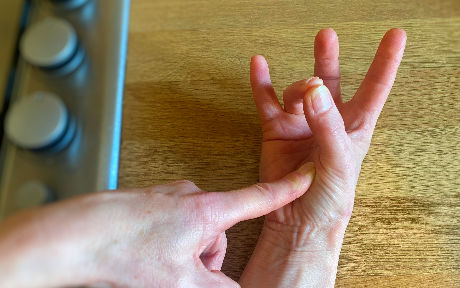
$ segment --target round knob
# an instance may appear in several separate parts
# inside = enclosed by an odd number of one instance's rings
[[[51,72],[62,71],[69,72],[77,67],[81,62],[83,58],[82,50],[78,42],[77,34],[71,24],[64,20],[56,18],[46,18],[46,19],[32,25],[28,28],[22,37],[20,44],[20,50],[22,55],[26,61],[44,70]]]
[[[35,150],[44,150],[54,146],[63,139],[69,126],[70,118],[65,105],[58,97],[53,94],[44,92],[37,92],[29,97],[22,98],[11,106],[7,113],[5,121],[5,130],[6,134],[11,141],[18,146],[26,149]]]
[[[54,199],[52,192],[42,183],[37,181],[29,181],[24,184],[16,191],[15,200],[17,208],[24,209],[30,208],[42,205]]]
[[[52,3],[57,6],[55,7],[66,9],[75,9],[80,7],[89,1],[87,0],[51,0],[51,4]]]

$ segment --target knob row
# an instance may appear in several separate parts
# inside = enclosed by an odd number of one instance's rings
[[[63,101],[54,94],[46,92],[36,92],[19,100],[12,104],[5,117],[4,130],[9,140],[17,146],[26,149],[37,152],[47,151],[52,152],[60,151],[70,143],[76,130],[75,123]],[[24,59],[32,65],[47,73],[62,75],[70,73],[77,69],[84,59],[84,53],[76,32],[72,25],[64,19],[50,17],[33,24],[26,30],[21,39],[19,48]],[[64,5],[69,8],[83,5],[88,0],[52,0],[53,4]]]
[[[74,119],[64,103],[57,95],[47,92],[38,91],[11,104],[5,118],[4,129],[7,137],[12,143],[21,148],[36,152],[58,152],[67,146],[72,140],[76,131],[76,125]],[[84,60],[84,50],[80,44],[76,31],[68,21],[58,18],[50,17],[32,25],[26,30],[21,39],[19,49],[24,60],[30,64],[49,74],[65,75],[75,71]],[[41,205],[56,199],[56,195],[43,183],[37,180],[32,180],[26,182],[19,187],[15,194],[15,201],[17,209],[25,209]],[[89,0],[49,0],[58,9],[72,9],[79,8]]]

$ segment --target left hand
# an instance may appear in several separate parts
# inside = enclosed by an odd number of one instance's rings
[[[315,38],[315,75],[319,77],[296,82],[287,87],[283,93],[284,109],[280,104],[271,84],[267,63],[262,56],[254,56],[251,62],[251,81],[255,102],[262,121],[263,136],[260,166],[260,181],[272,181],[280,178],[294,170],[305,162],[315,162],[316,176],[314,182],[308,192],[296,201],[266,216],[266,224],[281,223],[290,226],[309,226],[323,223],[338,218],[350,218],[353,206],[354,192],[362,162],[368,150],[375,125],[395,79],[398,67],[403,55],[406,37],[405,32],[400,29],[392,29],[383,37],[373,62],[364,80],[352,100],[344,103],[341,98],[340,91],[339,51],[337,34],[331,29],[322,29]],[[328,103],[321,111],[316,111],[316,102],[312,99],[320,99],[319,102]],[[316,93],[322,97],[315,97]]]
[[[315,38],[315,75],[319,77],[298,81],[289,86],[283,93],[284,109],[280,104],[271,84],[267,63],[262,56],[253,56],[251,63],[251,83],[256,106],[262,121],[263,134],[260,167],[260,181],[272,181],[282,177],[306,162],[315,162],[316,176],[309,190],[300,198],[266,216],[264,226],[255,251],[240,281],[246,287],[333,287],[338,259],[344,234],[353,209],[354,194],[362,162],[368,150],[376,122],[394,82],[399,64],[403,55],[406,39],[405,31],[398,29],[387,31],[381,42],[373,62],[359,89],[350,101],[343,103],[340,93],[339,49],[337,34],[331,29],[322,29]]]
[[[219,271],[225,255],[226,245],[225,230],[240,221],[261,216],[281,207],[299,197],[309,186],[314,176],[313,165],[307,165],[277,181],[254,185],[243,189],[226,192],[204,192],[188,180],[149,188],[95,193],[56,203],[34,210],[22,212],[8,219],[0,225],[0,271],[1,287],[54,287],[105,284],[122,287],[239,287],[239,285]]]

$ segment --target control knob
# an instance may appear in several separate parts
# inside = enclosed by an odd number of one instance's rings
[[[54,200],[54,196],[52,192],[48,188],[47,186],[42,183],[38,181],[29,181],[24,184],[16,191],[15,200],[17,208],[22,209],[26,209],[39,206],[51,201]]]
[[[44,71],[55,74],[63,75],[73,72],[82,62],[84,57],[84,53],[78,39],[77,33],[70,23],[65,20],[57,18],[49,17],[37,23],[32,24],[25,32],[20,41],[20,52],[26,61]]]
[[[75,133],[75,122],[71,116],[62,100],[54,94],[46,92],[36,92],[29,97],[25,97],[14,103],[13,103],[7,112],[5,122],[5,132],[9,140],[19,147],[30,150],[39,152],[43,151],[52,152],[56,152],[61,150],[69,144]]]

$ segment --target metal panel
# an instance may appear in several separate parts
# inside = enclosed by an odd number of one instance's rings
[[[77,32],[85,52],[85,59],[80,67],[74,73],[64,76],[48,75],[42,71],[27,64],[23,59],[19,59],[15,84],[12,95],[12,102],[24,97],[35,91],[49,91],[59,95],[66,104],[77,123],[77,132],[70,146],[56,154],[37,153],[17,148],[4,137],[1,148],[0,177],[0,218],[16,211],[15,194],[19,187],[28,181],[40,181],[52,190],[58,199],[95,191],[116,188],[117,182],[121,127],[123,87],[126,58],[129,0],[101,1],[94,0],[79,9],[70,11],[56,10],[46,1],[32,1],[29,25],[51,15],[64,18],[72,23]]]

